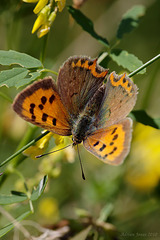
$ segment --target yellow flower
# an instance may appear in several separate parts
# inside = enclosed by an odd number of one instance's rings
[[[36,6],[33,11],[36,15],[37,14],[47,5],[48,1],[49,0],[39,0]]]
[[[23,2],[30,3],[35,3],[39,1],[40,0],[22,0]]]
[[[43,173],[43,175],[44,175],[48,174],[50,177],[54,177],[54,178],[59,176],[61,172],[61,165],[64,163],[61,161],[66,161],[66,160],[71,163],[74,161],[75,157],[75,149],[71,146],[64,149],[61,148],[63,148],[67,146],[67,145],[71,143],[70,139],[67,137],[63,137],[63,142],[59,143],[59,145],[54,146],[49,152],[55,151],[56,152],[52,153],[44,158],[43,159],[40,164],[39,167],[39,171]],[[55,134],[54,137],[55,139]]]
[[[56,17],[56,10],[52,12],[51,13],[48,18],[48,23],[50,27],[51,25],[54,21]]]
[[[54,12],[50,13],[50,7],[48,6],[46,6],[40,13],[35,22],[33,27],[32,32],[33,33],[38,30],[37,34],[38,38],[40,38],[47,34],[50,30],[50,27],[54,21],[56,16],[56,11],[52,11]]]
[[[50,12],[50,8],[47,4],[47,6],[44,6],[46,7],[42,9],[37,18],[33,26],[32,30],[32,34],[40,28],[41,26],[46,24],[48,16]]]
[[[57,6],[59,10],[60,13],[64,8],[66,4],[66,0],[55,0],[56,3],[57,1]]]
[[[58,204],[56,200],[56,199],[49,197],[45,197],[47,198],[43,198],[40,202],[38,207],[40,215],[42,216],[44,222],[45,221],[54,222],[58,220],[59,218],[59,211]]]
[[[41,25],[43,26],[38,30],[37,34],[38,38],[40,38],[47,34],[50,30],[50,28],[47,24],[43,24],[45,25]]]
[[[155,188],[159,182],[160,178],[160,131],[151,127],[142,125],[143,124],[138,123],[135,129],[133,142],[132,145],[132,149],[130,153],[130,162],[127,164],[129,165],[127,169],[126,180],[132,185],[136,188],[143,191],[149,191]]]
[[[57,11],[61,12],[64,8],[66,4],[66,0],[54,0],[56,1],[50,0],[22,0],[25,2],[30,3],[34,2],[38,2],[36,6],[33,11],[36,14],[38,14],[38,16],[33,26],[32,30],[32,34],[36,32],[37,30],[37,34],[38,38],[40,38],[47,34],[50,30],[50,28],[56,17],[56,15]],[[52,12],[50,11],[53,10]]]
[[[55,152],[47,157],[48,161],[49,161],[51,158],[54,163],[57,162],[58,162],[63,159],[67,160],[69,162],[73,162],[75,158],[75,150],[72,146],[65,148],[69,143],[70,145],[70,139],[67,137],[62,137],[63,141],[59,142],[59,144],[55,146],[51,149],[51,153],[52,151],[56,151]],[[54,137],[55,139],[55,134]],[[63,149],[64,148],[66,149]]]
[[[65,143],[64,142],[65,137],[64,136],[56,135],[58,134],[53,134],[54,140],[55,138],[55,144],[57,145]]]
[[[37,159],[36,156],[43,154],[47,147],[48,147],[48,143],[50,139],[53,134],[54,133],[50,133],[48,134],[44,137],[42,138],[38,141],[37,141],[35,145],[31,146],[24,151],[23,154],[32,158],[33,159]]]

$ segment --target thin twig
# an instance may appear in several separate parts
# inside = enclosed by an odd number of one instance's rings
[[[159,54],[144,64],[140,67],[138,68],[134,71],[128,75],[128,77],[132,77],[133,76],[145,68],[151,64],[155,61],[159,59],[160,58],[160,54]]]
[[[43,133],[38,137],[27,144],[19,150],[4,161],[0,164],[0,168],[1,167],[10,161],[25,150],[36,142],[49,133],[49,131],[46,131]]]

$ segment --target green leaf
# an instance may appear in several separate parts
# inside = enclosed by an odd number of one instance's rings
[[[105,222],[113,210],[114,208],[112,203],[107,203],[102,209],[100,212],[100,217],[99,215],[98,221],[103,222]]]
[[[124,14],[121,22],[120,23],[119,27],[117,31],[117,38],[121,39],[125,33],[129,33],[130,32],[137,27],[138,27],[140,18],[143,16],[144,16],[146,8],[142,5],[136,5]]]
[[[10,205],[10,204],[22,202],[28,199],[27,196],[28,195],[23,194],[25,195],[0,195],[0,205]]]
[[[28,199],[27,195],[25,193],[14,191],[12,191],[12,195],[0,195],[0,205],[7,205],[15,203],[22,202]],[[32,202],[33,201],[34,201],[38,199],[42,194],[46,186],[48,179],[47,175],[46,177],[45,175],[44,178],[40,180],[38,187],[34,190],[33,191],[30,198]]]
[[[14,68],[9,70],[5,70],[0,72],[0,86],[6,85],[8,87],[13,87],[13,86],[18,88],[28,84],[32,82],[34,80],[38,78],[41,74],[41,72],[39,71],[33,72],[29,72],[26,68],[22,68],[18,67],[20,68]]]
[[[21,66],[29,69],[32,68],[42,68],[43,66],[41,62],[37,59],[31,56],[24,53],[21,53],[16,51],[10,50],[8,51],[0,50],[0,64],[8,66],[13,64],[17,64]]]
[[[34,189],[31,196],[31,201],[34,201],[38,199],[42,194],[46,186],[48,180],[48,176],[46,176],[48,175],[44,176],[43,180],[42,178],[41,181],[40,181],[38,186],[35,191]]]
[[[155,119],[151,117],[143,110],[135,110],[137,111],[132,111],[130,114],[131,117],[138,122],[139,122],[145,125],[153,127],[153,128],[160,129],[160,119]]]
[[[29,75],[29,77],[21,79],[22,80],[15,83],[15,87],[19,88],[20,87],[30,84],[30,83],[38,78],[41,74],[41,72],[39,71],[35,71],[37,72],[31,72],[27,75]]]
[[[14,68],[9,70],[1,71],[0,74],[0,86],[1,86],[5,85],[9,87],[16,86],[17,82],[19,82],[24,78],[26,77],[29,71],[25,68],[20,68],[20,67],[18,68]]]
[[[77,234],[75,234],[77,235],[73,237],[69,240],[85,240],[86,239],[88,235],[91,230],[92,226],[91,225],[89,226],[88,227]]]
[[[27,211],[27,212],[22,214],[22,215],[17,218],[16,218],[14,222],[10,223],[4,227],[0,229],[0,237],[4,236],[4,235],[14,228],[16,226],[14,224],[17,222],[19,222],[27,217],[31,214],[31,211]]]
[[[116,49],[111,51],[110,56],[114,62],[115,61],[119,66],[121,66],[126,69],[130,71],[131,72],[135,70],[144,64],[143,63],[143,62],[136,57],[135,55],[131,54],[124,50],[123,50]],[[144,74],[146,71],[146,69],[144,69],[137,73],[140,74]]]
[[[13,195],[20,196],[25,196],[26,198],[26,194],[22,192],[16,191],[12,190],[14,191],[11,191],[12,196]]]
[[[107,47],[109,46],[109,44],[106,38],[104,38],[96,33],[94,29],[94,26],[92,21],[87,17],[79,10],[72,7],[73,6],[68,6],[68,10],[69,12],[75,20],[83,29],[83,30],[87,32],[93,37]]]

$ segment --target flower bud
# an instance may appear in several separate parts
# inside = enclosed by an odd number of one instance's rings
[[[47,6],[44,7],[39,14],[33,26],[32,30],[32,34],[40,28],[40,26],[44,25],[47,21],[48,16],[50,12],[50,8],[48,4]]]
[[[45,7],[48,2],[48,0],[39,0],[36,6],[33,11],[36,15],[37,14]]]
[[[56,12],[54,10],[49,16],[48,20],[50,27],[51,25],[54,21],[56,17]]]
[[[22,0],[23,2],[30,3],[35,3],[39,1],[37,0]]]
[[[50,30],[50,26],[47,24],[43,25],[42,26],[38,31],[37,34],[38,38],[40,38],[47,34]]]
[[[55,0],[56,3],[57,1],[57,6],[59,10],[60,13],[64,8],[66,4],[66,0]]]

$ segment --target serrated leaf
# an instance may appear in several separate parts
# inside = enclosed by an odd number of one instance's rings
[[[87,17],[79,10],[72,7],[73,6],[68,6],[68,10],[69,12],[75,20],[83,29],[83,30],[87,32],[93,37],[104,45],[108,47],[109,45],[108,40],[99,35],[95,32],[93,22]]]
[[[130,114],[131,117],[138,122],[139,122],[145,125],[150,126],[157,129],[160,129],[160,119],[155,119],[150,116],[143,110],[135,110],[137,111],[132,111]]]
[[[20,80],[22,81],[18,81],[15,85],[15,87],[19,88],[20,87],[30,84],[30,83],[38,78],[41,74],[41,72],[37,71],[35,72],[30,72],[28,75],[30,76],[28,78],[24,78]]]
[[[0,74],[0,86],[6,85],[8,87],[16,86],[17,82],[21,81],[22,79],[26,77],[29,71],[25,68],[20,68],[21,67],[17,68],[14,68],[9,70],[1,71]]]
[[[80,232],[70,239],[71,240],[85,240],[86,239],[88,235],[91,230],[92,226],[91,225],[89,226],[85,229]]]
[[[112,50],[109,56],[111,57],[113,61],[114,61],[120,66],[121,66],[131,72],[135,70],[144,64],[143,63],[143,62],[136,57],[135,55],[131,54],[124,50],[120,50],[117,49],[113,50]],[[146,69],[144,69],[137,73],[138,74],[144,74],[146,71]]]
[[[38,199],[42,194],[46,186],[48,180],[48,176],[46,176],[48,175],[44,176],[43,180],[42,178],[41,181],[40,181],[38,186],[35,191],[34,189],[31,196],[31,201],[34,201]]]
[[[4,227],[0,229],[0,237],[2,237],[3,236],[15,227],[15,223],[18,222],[22,221],[24,219],[30,215],[31,213],[31,211],[27,211],[27,212],[22,214],[22,215],[15,219],[15,222],[10,223],[8,224]]]
[[[128,33],[135,29],[137,26],[138,28],[140,18],[145,14],[145,10],[146,10],[145,6],[141,5],[136,5],[124,14],[117,31],[117,38],[121,39],[125,33]]]
[[[21,66],[29,69],[34,68],[42,68],[43,66],[41,62],[37,59],[31,56],[24,53],[21,53],[16,51],[10,50],[8,51],[0,50],[0,64],[2,65],[9,66],[13,64],[17,64]]]

